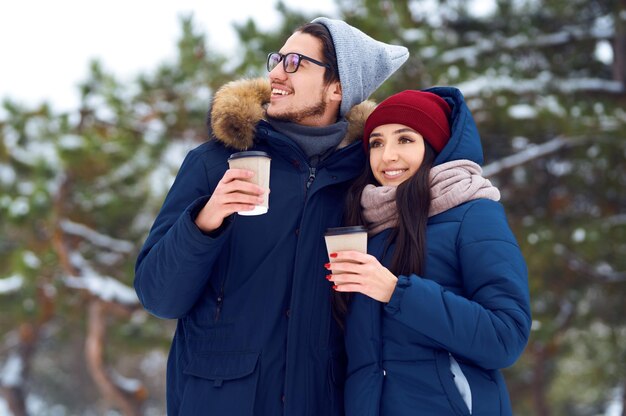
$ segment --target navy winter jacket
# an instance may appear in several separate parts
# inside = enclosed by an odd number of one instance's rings
[[[360,143],[363,120],[358,123],[349,142],[312,169],[307,158],[293,141],[273,130],[268,123],[257,118],[270,95],[269,82],[254,80],[230,84],[224,87],[213,103],[213,131],[217,138],[199,146],[188,154],[141,251],[136,266],[135,288],[144,307],[158,317],[178,320],[167,368],[167,406],[169,415],[256,416],[291,415],[296,416],[343,415],[343,385],[345,377],[345,352],[342,335],[331,317],[330,290],[323,264],[328,261],[323,236],[326,228],[340,225],[345,190],[362,169],[364,156]],[[195,216],[204,205],[227,169],[227,160],[234,147],[268,152],[271,157],[269,211],[265,215],[249,217],[235,215],[214,235],[203,234],[194,223]],[[246,130],[252,136],[241,139]]]
[[[477,198],[430,218],[427,227],[427,251],[424,275],[400,276],[395,290],[388,304],[382,304],[366,296],[358,294],[353,297],[346,321],[346,342],[348,358],[346,389],[346,415],[351,416],[470,415],[468,407],[455,383],[451,368],[451,356],[457,361],[470,387],[472,415],[484,416],[511,415],[511,406],[504,380],[499,370],[513,364],[521,354],[528,340],[531,322],[526,266],[518,245],[510,229],[502,206],[498,202]],[[482,165],[483,159],[480,138],[474,122],[459,90],[447,87],[438,87],[427,90],[443,97],[452,106],[451,139],[436,159],[435,164],[460,159],[468,159]],[[390,230],[386,230],[369,239],[367,250],[389,268],[394,247],[384,250]]]

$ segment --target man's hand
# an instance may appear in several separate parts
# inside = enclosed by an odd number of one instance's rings
[[[263,202],[264,189],[256,185],[245,181],[254,176],[254,171],[239,169],[228,169],[218,184],[211,197],[199,213],[195,220],[195,224],[204,232],[210,232],[218,229],[222,224],[225,218],[238,211],[248,211],[252,209]]]

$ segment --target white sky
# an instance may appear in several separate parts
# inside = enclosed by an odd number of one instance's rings
[[[89,59],[99,58],[106,69],[123,81],[131,80],[137,74],[154,70],[157,64],[174,57],[180,30],[179,16],[193,11],[196,27],[207,34],[210,46],[227,53],[236,43],[236,36],[231,26],[232,22],[242,22],[252,16],[261,28],[272,28],[280,18],[275,9],[276,0],[113,0],[96,2],[81,0],[17,0],[0,2],[0,100],[8,97],[26,105],[35,105],[45,100],[52,103],[55,111],[76,110],[79,101],[78,84],[87,77]],[[318,0],[311,2],[284,0],[290,7],[331,17],[336,15],[336,7],[333,0]]]

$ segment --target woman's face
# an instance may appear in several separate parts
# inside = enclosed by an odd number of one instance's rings
[[[381,185],[388,186],[397,186],[415,174],[421,165],[425,154],[425,146],[423,136],[413,129],[402,124],[387,124],[376,127],[369,136],[370,158],[370,165],[374,176]]]

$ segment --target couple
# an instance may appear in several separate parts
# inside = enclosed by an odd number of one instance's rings
[[[498,200],[500,192],[481,176],[482,151],[478,131],[458,89],[441,87],[422,91],[402,91],[377,105],[365,100],[409,58],[407,48],[381,43],[342,21],[319,17],[297,29],[278,52],[268,54],[269,80],[246,80],[228,84],[215,94],[210,115],[213,138],[188,154],[139,255],[136,266],[135,287],[144,308],[160,318],[179,319],[168,359],[167,402],[168,415],[456,415],[511,415],[511,407],[500,369],[513,364],[525,347],[531,326],[525,263]],[[261,200],[264,190],[246,181],[253,173],[227,167],[228,155],[242,149],[265,151],[272,157],[269,212],[260,216],[238,216],[236,211],[249,210]],[[369,255],[348,251],[332,253],[329,264],[322,234],[328,227],[365,224],[369,231]]]

